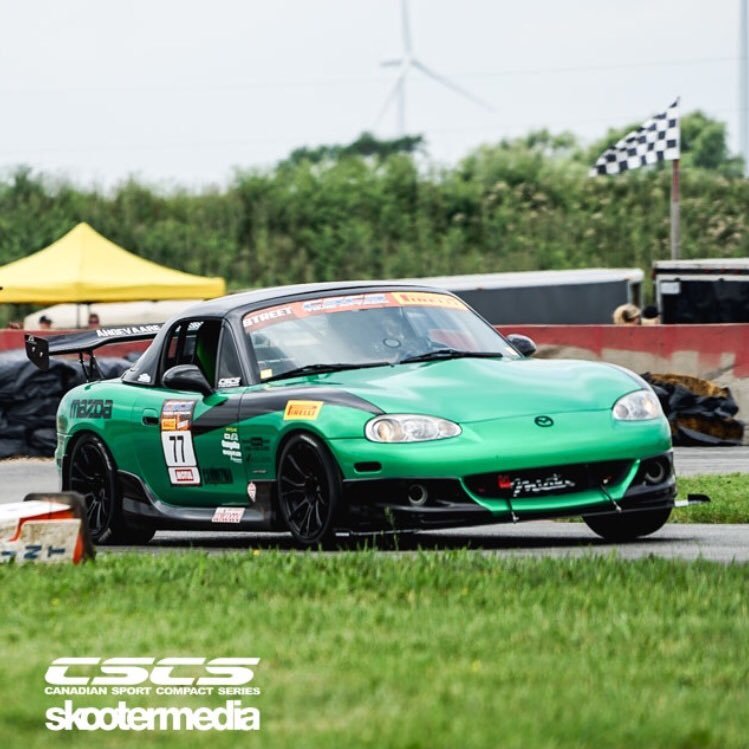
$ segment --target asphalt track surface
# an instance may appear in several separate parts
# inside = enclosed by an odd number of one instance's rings
[[[489,554],[516,556],[542,556],[561,557],[616,554],[625,559],[653,556],[691,560],[699,558],[726,563],[749,561],[749,525],[668,524],[653,536],[626,544],[612,544],[602,541],[582,523],[560,523],[548,521],[537,521],[515,525],[505,524],[403,535],[397,538],[339,537],[339,548],[354,549],[372,545],[386,554],[403,554],[419,549],[447,549],[468,548]],[[276,548],[292,551],[294,547],[288,535],[262,533],[159,532],[148,546],[110,548],[108,553],[137,549],[151,553],[200,549],[210,553]],[[10,460],[0,462],[0,502],[18,501],[31,491],[47,492],[57,490],[58,482],[53,462],[41,460]],[[735,448],[682,448],[674,451],[677,474],[682,476],[715,473],[749,472],[749,447]]]

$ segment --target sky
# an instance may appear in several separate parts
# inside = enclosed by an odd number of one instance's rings
[[[267,168],[298,146],[349,142],[366,129],[386,138],[398,135],[395,108],[376,121],[396,73],[380,64],[402,54],[401,0],[0,0],[0,176],[21,163],[48,175],[107,188],[133,176],[158,186],[196,188],[226,185],[236,169]],[[413,70],[406,87],[406,131],[425,135],[431,160],[451,165],[477,146],[537,129],[570,130],[589,142],[615,127],[648,118],[680,95],[684,112],[699,109],[728,123],[731,148],[738,149],[738,0],[566,0],[409,0],[413,52],[420,61],[492,105],[489,112]]]

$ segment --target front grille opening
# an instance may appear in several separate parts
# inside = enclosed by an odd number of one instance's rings
[[[623,480],[631,465],[631,461],[621,460],[552,466],[530,469],[501,471],[474,475],[466,477],[465,482],[470,491],[483,498],[520,499],[541,499],[547,496],[555,496],[584,491],[588,489],[615,485]]]
[[[669,457],[664,455],[642,461],[633,482],[635,484],[644,484],[653,486],[664,483],[671,477],[673,470]]]

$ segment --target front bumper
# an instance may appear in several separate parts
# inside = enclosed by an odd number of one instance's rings
[[[497,481],[496,496],[490,496],[490,474],[481,474],[483,484],[475,480],[475,476],[452,478],[357,479],[344,481],[344,501],[340,525],[351,530],[437,528],[584,515],[607,514],[668,509],[675,507],[676,485],[671,451],[651,457],[618,462],[613,473],[611,462],[561,465],[538,469],[494,474]],[[559,477],[550,490],[544,482],[530,483],[526,476],[545,473]],[[583,477],[577,492],[564,485],[563,476]],[[507,488],[507,480],[516,476],[524,479],[519,495],[511,496],[519,489]],[[484,487],[484,497],[476,493]],[[499,487],[500,479],[506,488]],[[534,487],[542,488],[534,494]]]

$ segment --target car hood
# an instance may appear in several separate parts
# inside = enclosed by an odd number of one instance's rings
[[[618,398],[641,387],[641,382],[633,373],[607,364],[564,360],[510,360],[465,358],[459,359],[345,371],[306,378],[306,385],[341,388],[370,402],[388,413],[419,413],[435,415],[459,422],[468,422],[531,415],[610,409]]]

